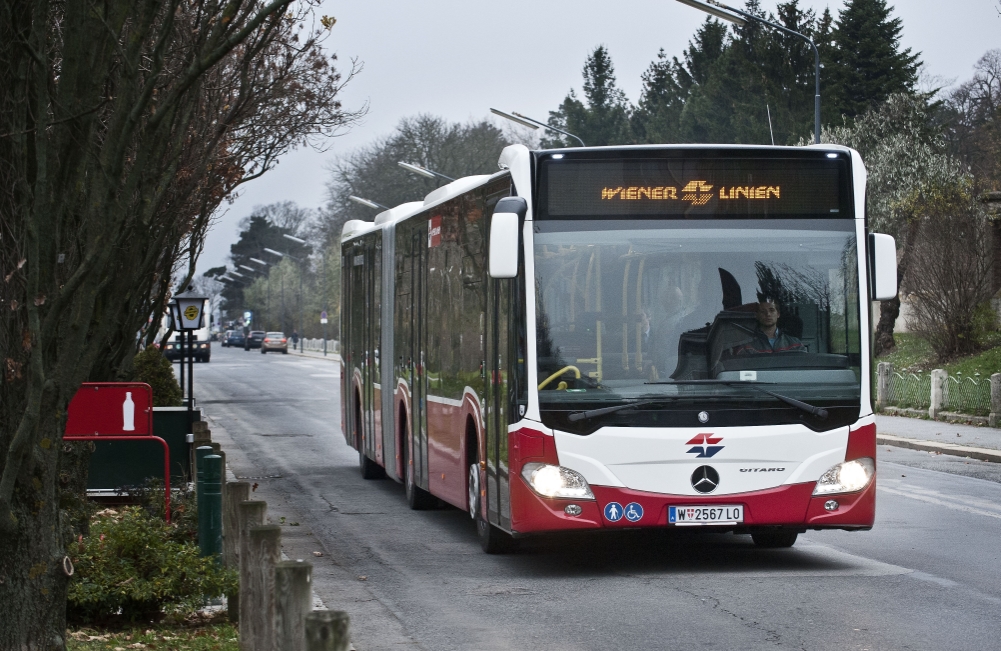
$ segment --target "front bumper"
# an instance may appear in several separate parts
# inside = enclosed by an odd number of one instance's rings
[[[693,529],[725,531],[777,526],[798,529],[871,529],[875,514],[875,477],[863,491],[847,494],[812,496],[815,482],[786,485],[755,492],[714,496],[664,495],[608,486],[591,486],[596,500],[576,500],[543,498],[534,493],[520,476],[512,478],[512,531],[518,534],[581,530],[603,530],[647,528]],[[698,506],[743,505],[745,521],[739,525],[713,525],[679,527],[668,522],[668,506]],[[643,517],[633,523],[624,517],[613,523],[604,517],[604,508],[613,501],[624,507],[633,502],[642,507]],[[569,503],[579,505],[583,511],[577,516],[570,516],[564,510]],[[832,511],[826,510],[824,504],[830,500],[838,501],[838,507]]]

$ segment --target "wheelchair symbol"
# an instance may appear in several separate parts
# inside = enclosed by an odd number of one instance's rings
[[[643,516],[643,510],[642,506],[634,502],[627,505],[624,510],[624,515],[627,520],[631,522],[638,522]]]

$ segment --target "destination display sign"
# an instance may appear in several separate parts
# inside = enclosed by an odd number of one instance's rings
[[[575,218],[613,216],[687,216],[703,218],[715,215],[730,217],[749,216],[848,217],[847,165],[841,160],[739,159],[701,158],[697,159],[623,160],[552,160],[543,162],[540,183],[540,218]]]

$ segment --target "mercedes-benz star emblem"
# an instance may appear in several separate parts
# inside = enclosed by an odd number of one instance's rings
[[[718,472],[710,466],[704,465],[696,469],[691,476],[691,482],[694,489],[701,493],[711,493],[717,488],[720,480]]]
[[[707,423],[709,419],[709,414],[705,411],[701,411],[698,415],[698,419],[700,423]]]

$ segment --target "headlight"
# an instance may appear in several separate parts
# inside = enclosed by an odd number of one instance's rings
[[[835,465],[824,473],[817,482],[813,495],[821,495],[837,493],[847,493],[860,491],[868,485],[874,475],[875,469],[874,459],[869,458],[856,459]]]
[[[582,499],[595,499],[585,479],[577,472],[561,466],[539,463],[528,463],[523,466],[522,476],[533,490],[540,495],[546,497]]]

